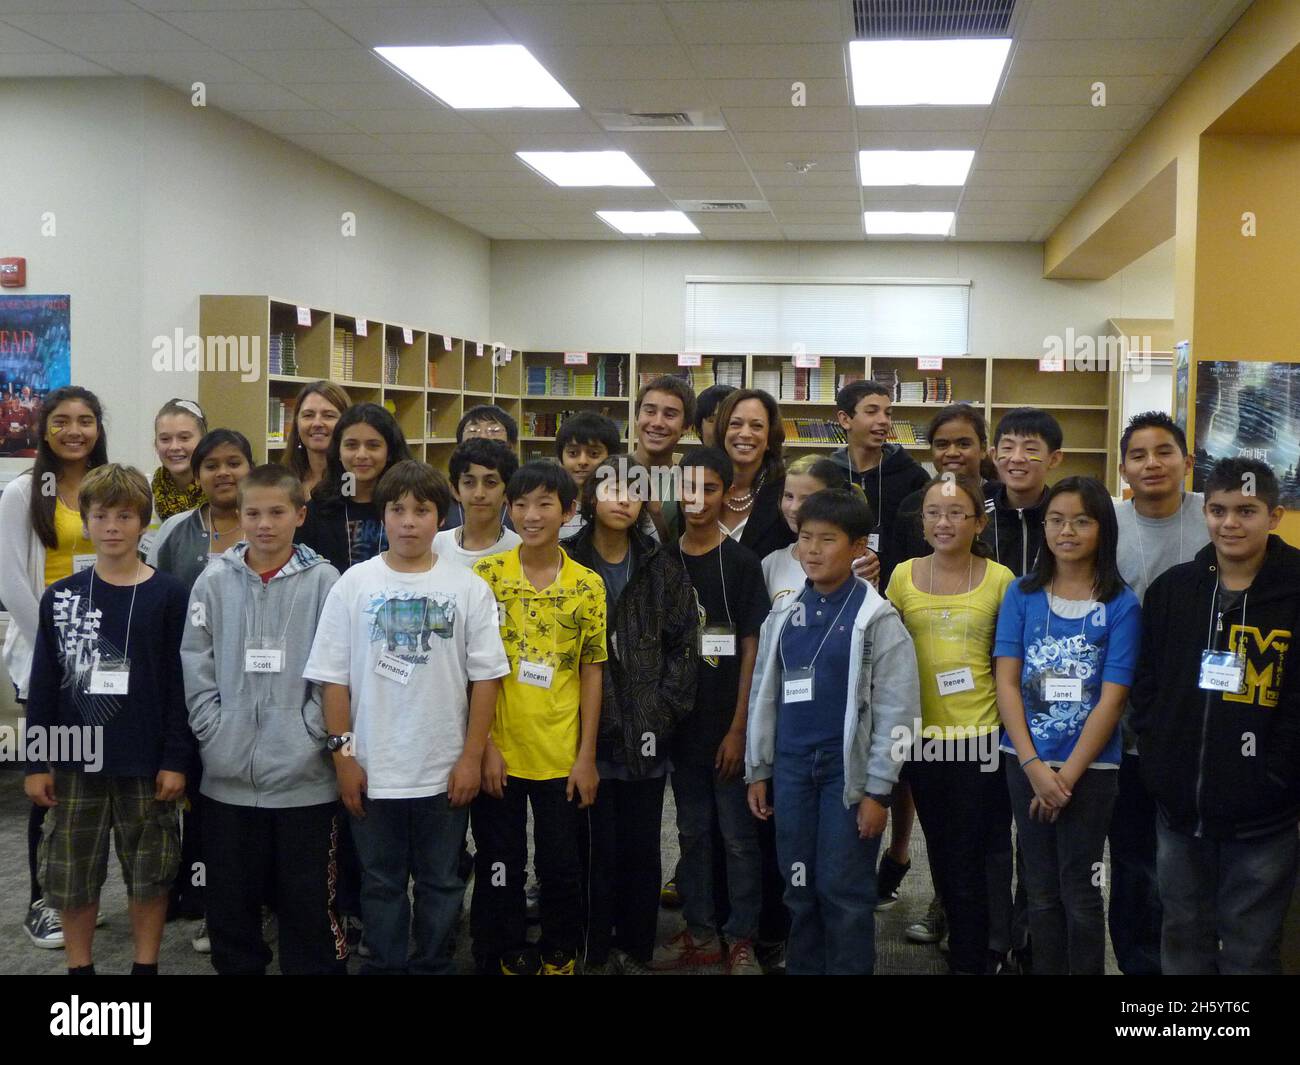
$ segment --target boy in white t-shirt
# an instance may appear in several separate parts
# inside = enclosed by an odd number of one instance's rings
[[[444,948],[462,902],[463,886],[456,869],[468,821],[468,804],[479,792],[482,753],[494,715],[500,679],[509,672],[492,592],[482,579],[460,566],[441,562],[430,546],[451,498],[446,477],[423,463],[407,459],[389,468],[374,490],[374,501],[384,520],[390,550],[349,569],[329,593],[303,677],[322,685],[325,719],[342,801],[349,812],[363,876],[360,904],[372,957],[363,964],[362,973],[446,973],[452,962]],[[409,880],[415,879],[414,929],[407,895]],[[408,956],[412,931],[416,942]]]
[[[481,558],[513,549],[522,542],[519,534],[504,524],[506,486],[519,464],[516,453],[502,441],[470,437],[456,447],[451,456],[449,466],[452,495],[460,505],[464,518],[463,525],[441,531],[435,536],[432,549],[438,557],[469,569]]]

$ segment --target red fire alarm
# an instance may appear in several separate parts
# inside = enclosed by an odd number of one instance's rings
[[[0,287],[24,287],[26,282],[26,258],[0,258]]]

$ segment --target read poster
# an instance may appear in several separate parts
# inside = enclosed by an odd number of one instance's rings
[[[45,394],[70,383],[70,295],[0,295],[0,458],[29,458],[35,456],[36,438],[40,407]]]

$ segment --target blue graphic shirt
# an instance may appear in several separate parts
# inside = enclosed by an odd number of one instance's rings
[[[1141,612],[1137,597],[1127,586],[1109,602],[1089,604],[1085,611],[1063,609],[1073,601],[1055,600],[1059,611],[1049,611],[1047,591],[1024,592],[1020,580],[1011,585],[999,611],[994,656],[1022,659],[1021,690],[1026,720],[1038,756],[1049,765],[1060,766],[1070,757],[1089,715],[1100,700],[1103,682],[1132,686],[1141,639]],[[1081,699],[1049,702],[1044,695],[1044,679],[1052,677],[1080,680]],[[1118,726],[1090,768],[1118,768],[1121,756],[1121,736]],[[1014,754],[1014,747],[1003,729],[1001,750]]]

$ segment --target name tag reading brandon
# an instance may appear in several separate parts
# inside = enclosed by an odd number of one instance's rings
[[[814,671],[810,669],[788,669],[783,672],[783,702],[787,704],[809,702],[813,700],[814,687],[813,683]]]
[[[520,683],[545,689],[551,688],[553,680],[554,667],[546,664],[526,661],[521,659],[518,666],[517,678]]]
[[[709,626],[700,631],[700,655],[707,657],[719,657],[736,656],[736,638],[734,629],[729,626]]]
[[[404,686],[408,683],[413,673],[414,665],[404,661],[395,654],[385,651],[379,657],[374,670],[376,674],[391,679]]]
[[[1203,650],[1201,657],[1201,668],[1198,686],[1203,690],[1237,694],[1242,691],[1245,666],[1243,657],[1231,651]]]
[[[969,666],[935,673],[940,695],[945,696],[961,692],[974,690],[973,672]]]
[[[87,690],[88,694],[95,695],[123,696],[129,693],[129,661],[124,659],[118,660],[102,659],[93,667]]]

